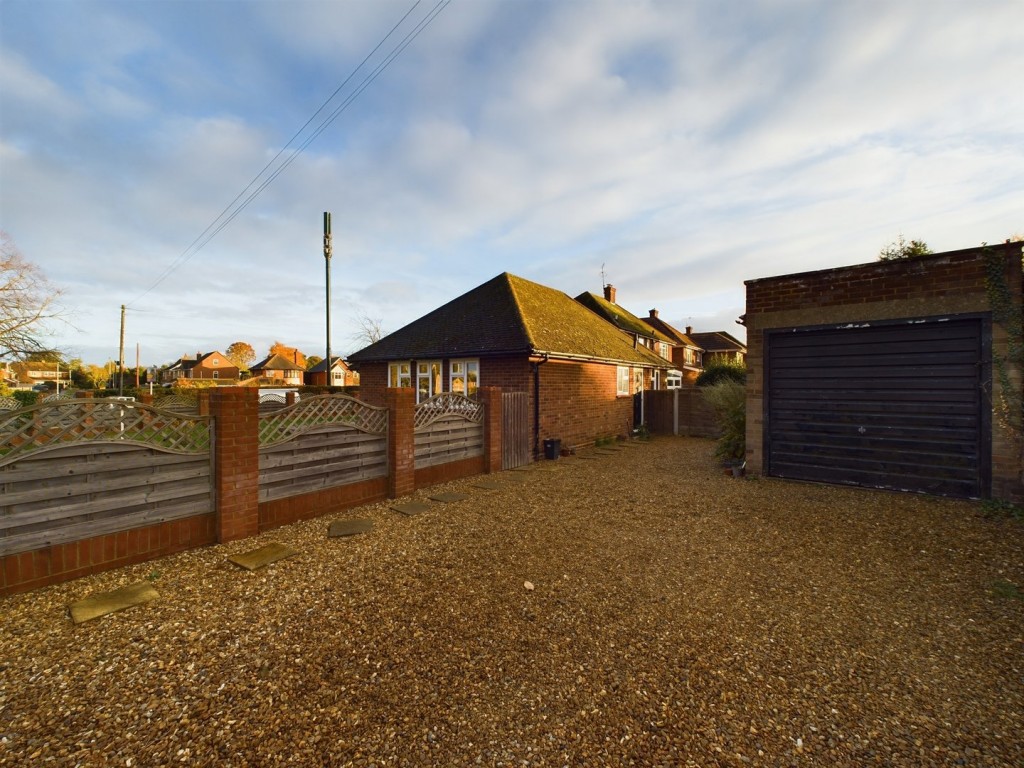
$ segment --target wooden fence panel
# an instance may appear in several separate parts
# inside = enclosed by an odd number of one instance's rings
[[[449,414],[417,430],[414,436],[415,467],[419,469],[483,455],[484,432],[483,424],[470,421],[456,414]]]
[[[366,433],[356,428],[343,426],[330,426],[308,431],[284,442],[261,447],[259,451],[259,501],[269,501],[384,476],[388,474],[387,443],[386,436]]]
[[[37,451],[0,467],[0,556],[126,530],[156,523],[213,512],[212,459],[209,453],[179,454],[131,443],[86,442],[61,445]]]

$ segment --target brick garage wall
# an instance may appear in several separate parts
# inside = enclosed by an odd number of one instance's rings
[[[84,576],[146,561],[181,551],[211,544],[216,541],[215,515],[207,514],[173,521],[11,555],[0,558],[0,595],[13,594],[67,581]]]
[[[986,258],[993,253],[1004,262],[1004,276],[1020,308],[1023,285],[1020,243],[989,247],[952,251],[920,258],[875,263],[747,281],[746,325],[748,330],[747,427],[747,470],[758,473],[763,470],[764,336],[768,330],[843,323],[990,312]],[[997,498],[1022,500],[1021,472],[1024,455],[1020,441],[992,423],[992,494]],[[992,324],[992,356],[1005,356],[1008,337],[1005,329]],[[1015,387],[1021,387],[1021,371],[1014,371]]]

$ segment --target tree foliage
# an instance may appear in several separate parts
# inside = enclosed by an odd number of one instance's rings
[[[317,365],[322,362],[324,358],[317,355],[311,355],[306,358],[305,370],[309,371],[313,369]]]
[[[229,345],[225,351],[225,356],[240,369],[247,369],[250,363],[255,359],[256,355],[254,348],[246,342],[242,341],[237,341]]]
[[[696,379],[696,385],[702,387],[711,386],[722,381],[732,381],[744,386],[746,379],[746,369],[745,364],[734,360],[716,358],[707,363]]]
[[[37,266],[25,259],[6,232],[0,231],[0,360],[20,358],[47,349],[42,339],[47,333],[47,322],[60,317],[59,300],[62,292],[51,284]]]
[[[922,240],[913,240],[907,241],[901,233],[897,240],[887,245],[880,250],[878,256],[878,260],[885,261],[914,258],[927,255],[932,254],[933,250]]]

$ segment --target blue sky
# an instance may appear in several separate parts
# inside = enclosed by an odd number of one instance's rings
[[[895,0],[684,2],[455,0],[236,218],[198,252],[187,249],[278,152],[410,8],[414,0],[397,2],[0,0],[0,226],[64,293],[68,322],[53,325],[53,344],[97,364],[117,356],[120,304],[127,304],[126,359],[132,364],[137,343],[145,366],[247,340],[261,356],[276,339],[311,354],[325,354],[322,211],[333,212],[332,350],[355,352],[356,315],[377,318],[390,332],[505,270],[575,295],[613,282],[621,305],[642,317],[653,307],[671,324],[743,334],[744,279],[866,262],[900,235],[926,240],[935,251],[970,247],[1024,232],[1024,50],[1024,2]],[[327,109],[337,106],[437,2],[425,0]]]

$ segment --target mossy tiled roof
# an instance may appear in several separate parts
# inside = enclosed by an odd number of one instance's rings
[[[505,272],[499,275],[367,347],[349,356],[349,363],[356,364],[374,361],[466,357],[486,355],[546,355],[557,358],[575,358],[645,365],[666,365],[665,361],[643,349],[634,349],[629,339],[616,328],[589,309],[562,292]]]
[[[694,333],[690,336],[698,346],[708,352],[738,351],[745,353],[747,348],[743,343],[724,331],[717,331],[713,332]]]
[[[676,343],[673,339],[649,325],[642,320],[618,305],[602,297],[590,292],[585,292],[576,297],[576,301],[586,306],[627,333],[636,334],[670,344]]]
[[[699,348],[699,346],[688,336],[657,316],[653,317],[642,318],[642,321],[656,330],[664,334],[674,341],[675,344]]]

